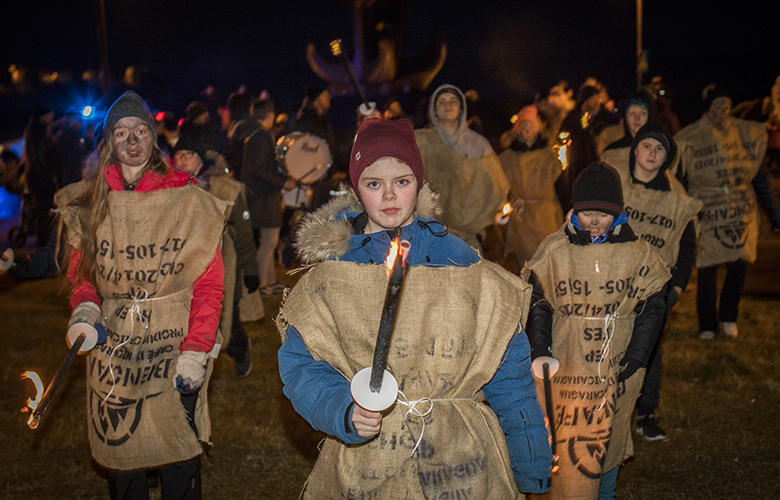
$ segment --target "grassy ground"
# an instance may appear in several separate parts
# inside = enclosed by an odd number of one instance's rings
[[[780,499],[780,337],[776,334],[780,319],[780,284],[752,275],[747,288],[763,292],[743,297],[739,339],[718,338],[708,343],[696,337],[695,280],[675,308],[664,340],[665,374],[659,420],[670,436],[668,442],[650,443],[636,439],[636,457],[621,469],[618,484],[618,499]],[[32,383],[19,379],[23,370],[36,370],[47,384],[65,355],[64,330],[70,311],[57,279],[20,283],[5,275],[0,278],[0,310],[4,345],[0,355],[0,499],[100,499],[109,497],[103,473],[92,463],[86,434],[84,358],[79,356],[50,406],[40,427],[33,431],[26,426],[27,415],[19,412],[33,392]],[[296,499],[317,455],[317,446],[322,437],[297,416],[282,393],[275,354],[280,342],[272,322],[279,304],[278,296],[265,300],[266,319],[245,325],[252,341],[253,371],[247,379],[236,379],[231,360],[223,355],[217,360],[210,391],[214,442],[203,461],[203,492],[206,499]],[[154,490],[151,498],[159,498],[159,489]],[[764,262],[764,269],[779,269]]]

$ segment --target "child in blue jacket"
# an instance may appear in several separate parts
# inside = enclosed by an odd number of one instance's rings
[[[481,259],[477,252],[455,236],[433,217],[437,212],[436,197],[423,182],[423,165],[409,120],[384,121],[372,119],[361,124],[351,153],[350,176],[355,189],[306,217],[297,234],[297,250],[303,262],[312,267],[285,299],[277,321],[283,341],[278,356],[284,392],[295,408],[313,427],[329,435],[304,490],[304,498],[446,498],[467,497],[489,499],[523,498],[521,492],[546,492],[549,488],[551,450],[530,367],[530,348],[522,329],[529,308],[530,286],[494,264]],[[386,366],[399,382],[398,401],[383,413],[366,410],[353,401],[349,383],[356,372],[372,364],[374,346],[387,284],[385,261],[393,238],[410,241],[403,287]]]

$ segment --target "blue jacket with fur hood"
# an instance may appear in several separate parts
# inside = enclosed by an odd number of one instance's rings
[[[487,401],[498,416],[502,430],[506,434],[512,469],[518,489],[523,492],[544,492],[549,490],[551,451],[531,369],[530,347],[526,336],[519,330],[508,347],[501,365],[491,381],[482,388]],[[358,444],[369,440],[358,435],[352,423],[351,417],[354,406],[350,391],[350,382],[326,362],[314,360],[294,327],[289,326],[285,340],[278,353],[279,367],[285,394],[292,402],[294,407],[314,428],[336,437],[348,444]],[[348,195],[337,198],[320,210],[305,217],[297,238],[298,253],[305,265],[328,260],[339,260],[382,265],[388,253],[391,238],[386,231],[372,234],[361,234],[367,220],[356,194],[350,191]],[[445,266],[468,266],[480,260],[479,254],[462,240],[447,233],[445,226],[434,218],[438,210],[435,194],[425,185],[418,195],[417,216],[411,224],[402,228],[401,238],[412,242],[406,265]]]

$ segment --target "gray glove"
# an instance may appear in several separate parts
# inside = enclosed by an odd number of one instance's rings
[[[205,378],[206,366],[208,359],[208,353],[192,351],[182,351],[177,360],[174,375],[174,387],[183,394],[187,395],[195,393],[202,385]]]
[[[69,322],[69,326],[78,323],[86,323],[93,327],[99,322],[101,315],[101,308],[95,302],[82,302],[74,309]]]

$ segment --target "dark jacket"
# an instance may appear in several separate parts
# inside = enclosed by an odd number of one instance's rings
[[[249,190],[248,202],[253,228],[266,228],[279,227],[283,226],[282,189],[288,177],[277,168],[274,138],[270,132],[258,127],[245,138],[241,178]]]
[[[247,118],[236,123],[232,128],[232,132],[229,138],[225,156],[234,179],[242,181],[242,171],[244,152],[244,144],[247,137],[260,126],[255,122],[257,121]]]

